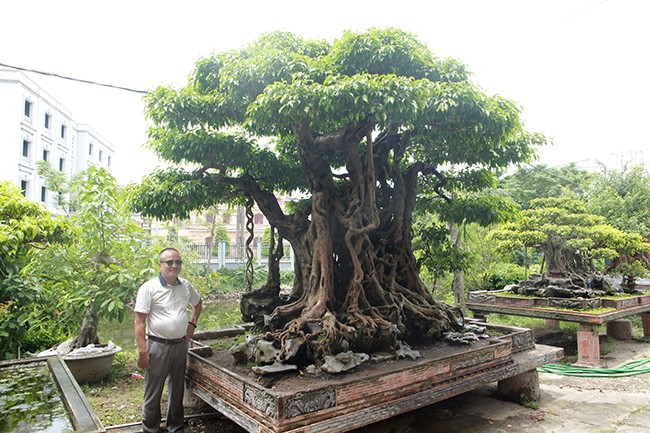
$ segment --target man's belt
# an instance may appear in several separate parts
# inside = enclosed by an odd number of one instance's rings
[[[160,343],[169,345],[173,345],[181,343],[187,340],[183,337],[176,339],[166,339],[150,335],[148,335],[147,338],[152,341]]]

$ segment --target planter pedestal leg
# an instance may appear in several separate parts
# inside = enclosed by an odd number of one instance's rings
[[[547,329],[552,330],[560,330],[560,321],[556,319],[546,319],[546,325]]]
[[[648,341],[646,340],[650,340],[650,313],[641,313],[642,324],[643,328],[643,335],[642,339]]]
[[[577,339],[578,359],[574,366],[590,367],[600,367],[600,348],[598,328],[598,325],[581,324],[579,329],[577,332]]]
[[[520,404],[528,402],[540,400],[541,396],[538,373],[536,369],[525,372],[509,378],[498,381],[497,388],[498,396],[504,399],[514,401]]]
[[[606,334],[611,337],[617,340],[623,340],[621,341],[631,340],[633,336],[633,332],[632,321],[625,319],[620,319],[607,322],[606,330]]]

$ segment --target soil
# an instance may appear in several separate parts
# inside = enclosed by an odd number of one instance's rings
[[[317,374],[299,373],[277,374],[262,376],[253,372],[250,366],[240,363],[236,363],[233,356],[228,353],[228,349],[222,349],[224,340],[220,340],[212,356],[206,359],[240,376],[250,379],[267,388],[274,388],[293,393],[299,391],[324,387],[334,382],[338,384],[347,381],[352,381],[359,377],[374,375],[381,376],[401,369],[411,367],[416,362],[431,359],[443,358],[464,352],[471,348],[476,349],[489,345],[490,341],[486,338],[474,342],[470,345],[454,345],[444,342],[438,342],[432,345],[415,346],[411,348],[421,354],[419,359],[394,359],[388,354],[377,354],[389,358],[379,361],[368,361],[347,372],[336,374],[321,373]],[[210,345],[209,341],[204,344]]]
[[[496,384],[492,384],[429,406],[360,428],[350,433],[447,433],[451,432],[474,433],[553,433],[650,433],[650,374],[616,378],[585,378],[546,373],[539,373],[542,401],[534,402],[528,407],[496,398]],[[186,433],[246,433],[243,429],[205,405],[187,410],[188,419]],[[633,359],[650,358],[650,344],[639,340],[603,342],[601,356],[604,366],[611,368]],[[107,430],[122,433],[139,431],[136,426]],[[121,394],[122,401],[128,393],[123,389],[112,389],[112,394]],[[93,408],[102,407],[102,401],[91,402]],[[569,335],[564,342],[558,341],[570,345],[572,340]],[[141,386],[142,381],[125,382]],[[98,414],[105,426],[113,425],[107,422]],[[197,413],[203,416],[194,417]]]

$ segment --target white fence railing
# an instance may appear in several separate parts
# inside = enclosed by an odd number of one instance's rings
[[[219,269],[226,267],[231,268],[235,268],[246,265],[247,258],[246,251],[246,246],[243,244],[229,244],[222,241],[212,245],[204,244],[190,244],[187,246],[198,254],[198,262],[204,264],[209,264],[210,268]],[[261,243],[256,243],[251,245],[251,249],[253,253],[253,265],[256,267],[267,267],[269,246]],[[293,269],[294,261],[294,253],[292,249],[289,245],[284,245],[284,255],[280,262],[281,269]]]

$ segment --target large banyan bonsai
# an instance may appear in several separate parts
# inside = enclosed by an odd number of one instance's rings
[[[147,113],[152,122],[149,147],[175,166],[157,171],[142,181],[134,206],[145,215],[159,218],[186,217],[191,211],[251,197],[281,237],[290,243],[295,253],[295,280],[290,302],[281,302],[258,323],[263,323],[263,338],[274,342],[282,354],[291,350],[289,342],[301,341],[307,352],[306,363],[348,349],[366,352],[394,349],[400,341],[412,342],[437,339],[461,321],[451,307],[434,299],[421,279],[413,251],[413,210],[420,195],[445,197],[452,190],[473,190],[491,182],[491,171],[532,157],[543,137],[525,132],[515,104],[498,96],[488,96],[469,81],[465,66],[454,60],[436,58],[414,35],[395,29],[373,29],[360,33],[346,32],[333,43],[303,39],[291,33],[267,33],[249,46],[200,59],[185,88],[158,87],[146,96]],[[289,209],[281,207],[275,195],[299,191],[306,197]],[[264,295],[278,296],[280,283],[271,279],[262,290]]]

